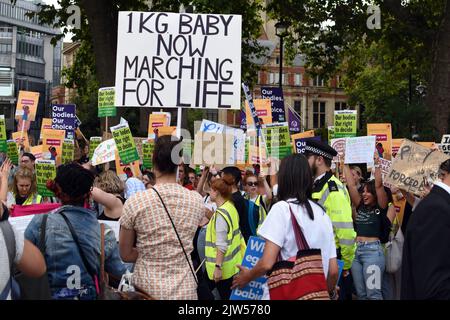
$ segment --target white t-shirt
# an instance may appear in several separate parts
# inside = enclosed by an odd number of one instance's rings
[[[322,261],[326,278],[328,274],[329,260],[336,257],[336,253],[335,240],[331,220],[321,207],[311,201],[309,201],[313,210],[314,220],[310,220],[305,207],[291,203],[292,210],[296,218],[311,249],[321,249]],[[273,206],[258,232],[260,236],[272,242],[281,247],[281,259],[286,260],[292,257],[296,256],[298,250],[294,232],[288,203],[284,201],[280,201]],[[294,201],[294,198],[288,201]]]

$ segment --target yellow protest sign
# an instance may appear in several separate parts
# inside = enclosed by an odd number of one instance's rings
[[[39,145],[30,148],[30,153],[34,155],[36,159],[42,159],[43,147],[43,145]]]
[[[60,165],[62,157],[62,148],[63,142],[65,138],[65,130],[44,129],[43,134],[43,153],[42,158],[45,160],[55,160],[56,165]]]
[[[23,132],[16,132],[12,133],[12,138],[16,143],[19,147],[19,145],[23,146],[23,147],[25,151],[29,151],[30,147],[30,145],[27,132],[25,131]]]

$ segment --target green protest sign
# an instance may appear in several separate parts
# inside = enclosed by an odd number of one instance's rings
[[[277,159],[282,159],[292,154],[292,148],[289,129],[289,125],[280,125],[278,124],[274,126],[268,125],[262,130],[265,140],[268,156]]]
[[[19,156],[18,149],[16,142],[13,140],[7,140],[7,157],[11,160],[12,164],[17,165],[18,165]]]
[[[53,180],[56,176],[56,166],[54,160],[46,160],[38,159],[35,163],[35,168],[37,185],[38,193],[39,194],[44,197],[54,197],[54,193],[47,189],[46,185],[48,180]]]
[[[152,164],[152,159],[154,147],[154,140],[152,139],[147,139],[149,140],[144,140],[142,144],[143,156],[143,164],[144,168],[148,169],[152,169],[153,165]]]
[[[128,123],[124,124],[120,124],[116,126],[110,128],[114,139],[116,143],[117,151],[118,149],[119,156],[123,164],[128,164],[134,161],[139,161],[139,155],[132,136]]]
[[[335,111],[334,118],[334,138],[356,137],[357,112],[356,110],[343,110],[341,111]]]
[[[89,159],[92,159],[94,152],[98,145],[100,145],[102,141],[102,137],[92,137],[90,138],[89,151]]]
[[[328,143],[330,144],[332,139],[334,139],[334,126],[328,126]]]
[[[62,164],[66,164],[71,163],[74,159],[74,140],[70,139],[65,139],[62,146]]]
[[[100,88],[98,94],[98,117],[101,117],[116,116],[117,112],[117,107],[116,109],[114,101],[115,97],[115,88],[113,87],[103,87],[105,88]]]
[[[5,119],[4,115],[0,115],[0,152],[7,152],[7,145],[6,140],[7,142],[6,129]]]

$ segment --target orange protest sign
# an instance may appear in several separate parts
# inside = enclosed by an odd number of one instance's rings
[[[259,118],[260,118],[261,124],[271,124],[272,122],[272,113],[271,100],[269,99],[254,99],[254,105]],[[247,101],[245,103],[247,126],[254,126],[254,123],[253,118],[251,114],[250,108]]]
[[[16,143],[18,146],[21,145],[23,146],[25,151],[29,151],[30,146],[29,141],[28,135],[26,131],[22,132],[16,132],[12,133],[12,138]]]
[[[62,147],[65,137],[65,130],[44,129],[43,134],[43,143],[42,158],[46,160],[55,160],[56,165],[60,165],[62,158]]]
[[[402,138],[400,139],[392,139],[392,160],[396,156],[400,147],[404,141],[404,139]]]
[[[390,123],[368,123],[367,126],[367,136],[376,136],[376,148],[380,157],[387,160],[391,160],[392,154],[392,128]]]
[[[165,113],[153,113],[149,115],[148,138],[152,137],[154,137],[154,130],[155,128],[168,127],[170,126],[170,120],[169,116]]]
[[[295,142],[297,139],[310,138],[315,136],[315,134],[314,130],[309,130],[304,132],[303,132],[292,135],[291,136],[291,141],[292,149],[296,154]]]
[[[172,126],[168,127],[169,126],[165,126],[163,127],[155,128],[153,129],[157,131],[159,138],[160,136],[169,135],[176,135],[176,126]]]
[[[42,159],[43,149],[43,145],[39,145],[30,148],[30,153],[34,155],[36,158],[37,159]]]
[[[43,131],[46,129],[52,129],[52,119],[50,118],[44,118],[43,117],[41,126],[40,139],[44,138],[43,137]]]
[[[137,177],[141,176],[140,165],[139,161],[135,161],[128,164],[123,164],[121,160],[120,159],[117,149],[115,151],[115,157],[116,173],[120,179],[124,181],[128,178],[133,177]]]
[[[28,131],[30,126],[30,122],[35,120],[39,98],[39,92],[22,91],[22,89],[19,93],[17,101],[15,117],[18,121],[18,131]]]
[[[415,142],[418,144],[424,147],[429,148],[433,148],[435,146],[435,142]]]

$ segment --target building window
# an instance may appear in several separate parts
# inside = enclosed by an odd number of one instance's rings
[[[302,84],[302,74],[295,74],[295,86],[301,86]]]
[[[313,128],[318,129],[316,128],[321,128],[325,126],[326,111],[326,102],[322,101],[314,101],[313,104]]]
[[[295,111],[299,114],[301,114],[301,100],[295,100],[294,103],[294,111]]]
[[[206,119],[214,122],[218,122],[218,110],[211,109],[207,109],[206,112]]]
[[[335,102],[335,110],[346,110],[348,109],[347,106],[346,102]]]
[[[325,82],[323,78],[319,76],[315,76],[317,77],[314,77],[313,82],[313,86],[320,87],[324,87],[324,84]]]
[[[279,65],[280,61],[279,57],[276,57],[276,65]]]
[[[274,82],[274,73],[269,73],[269,84],[273,84]]]

